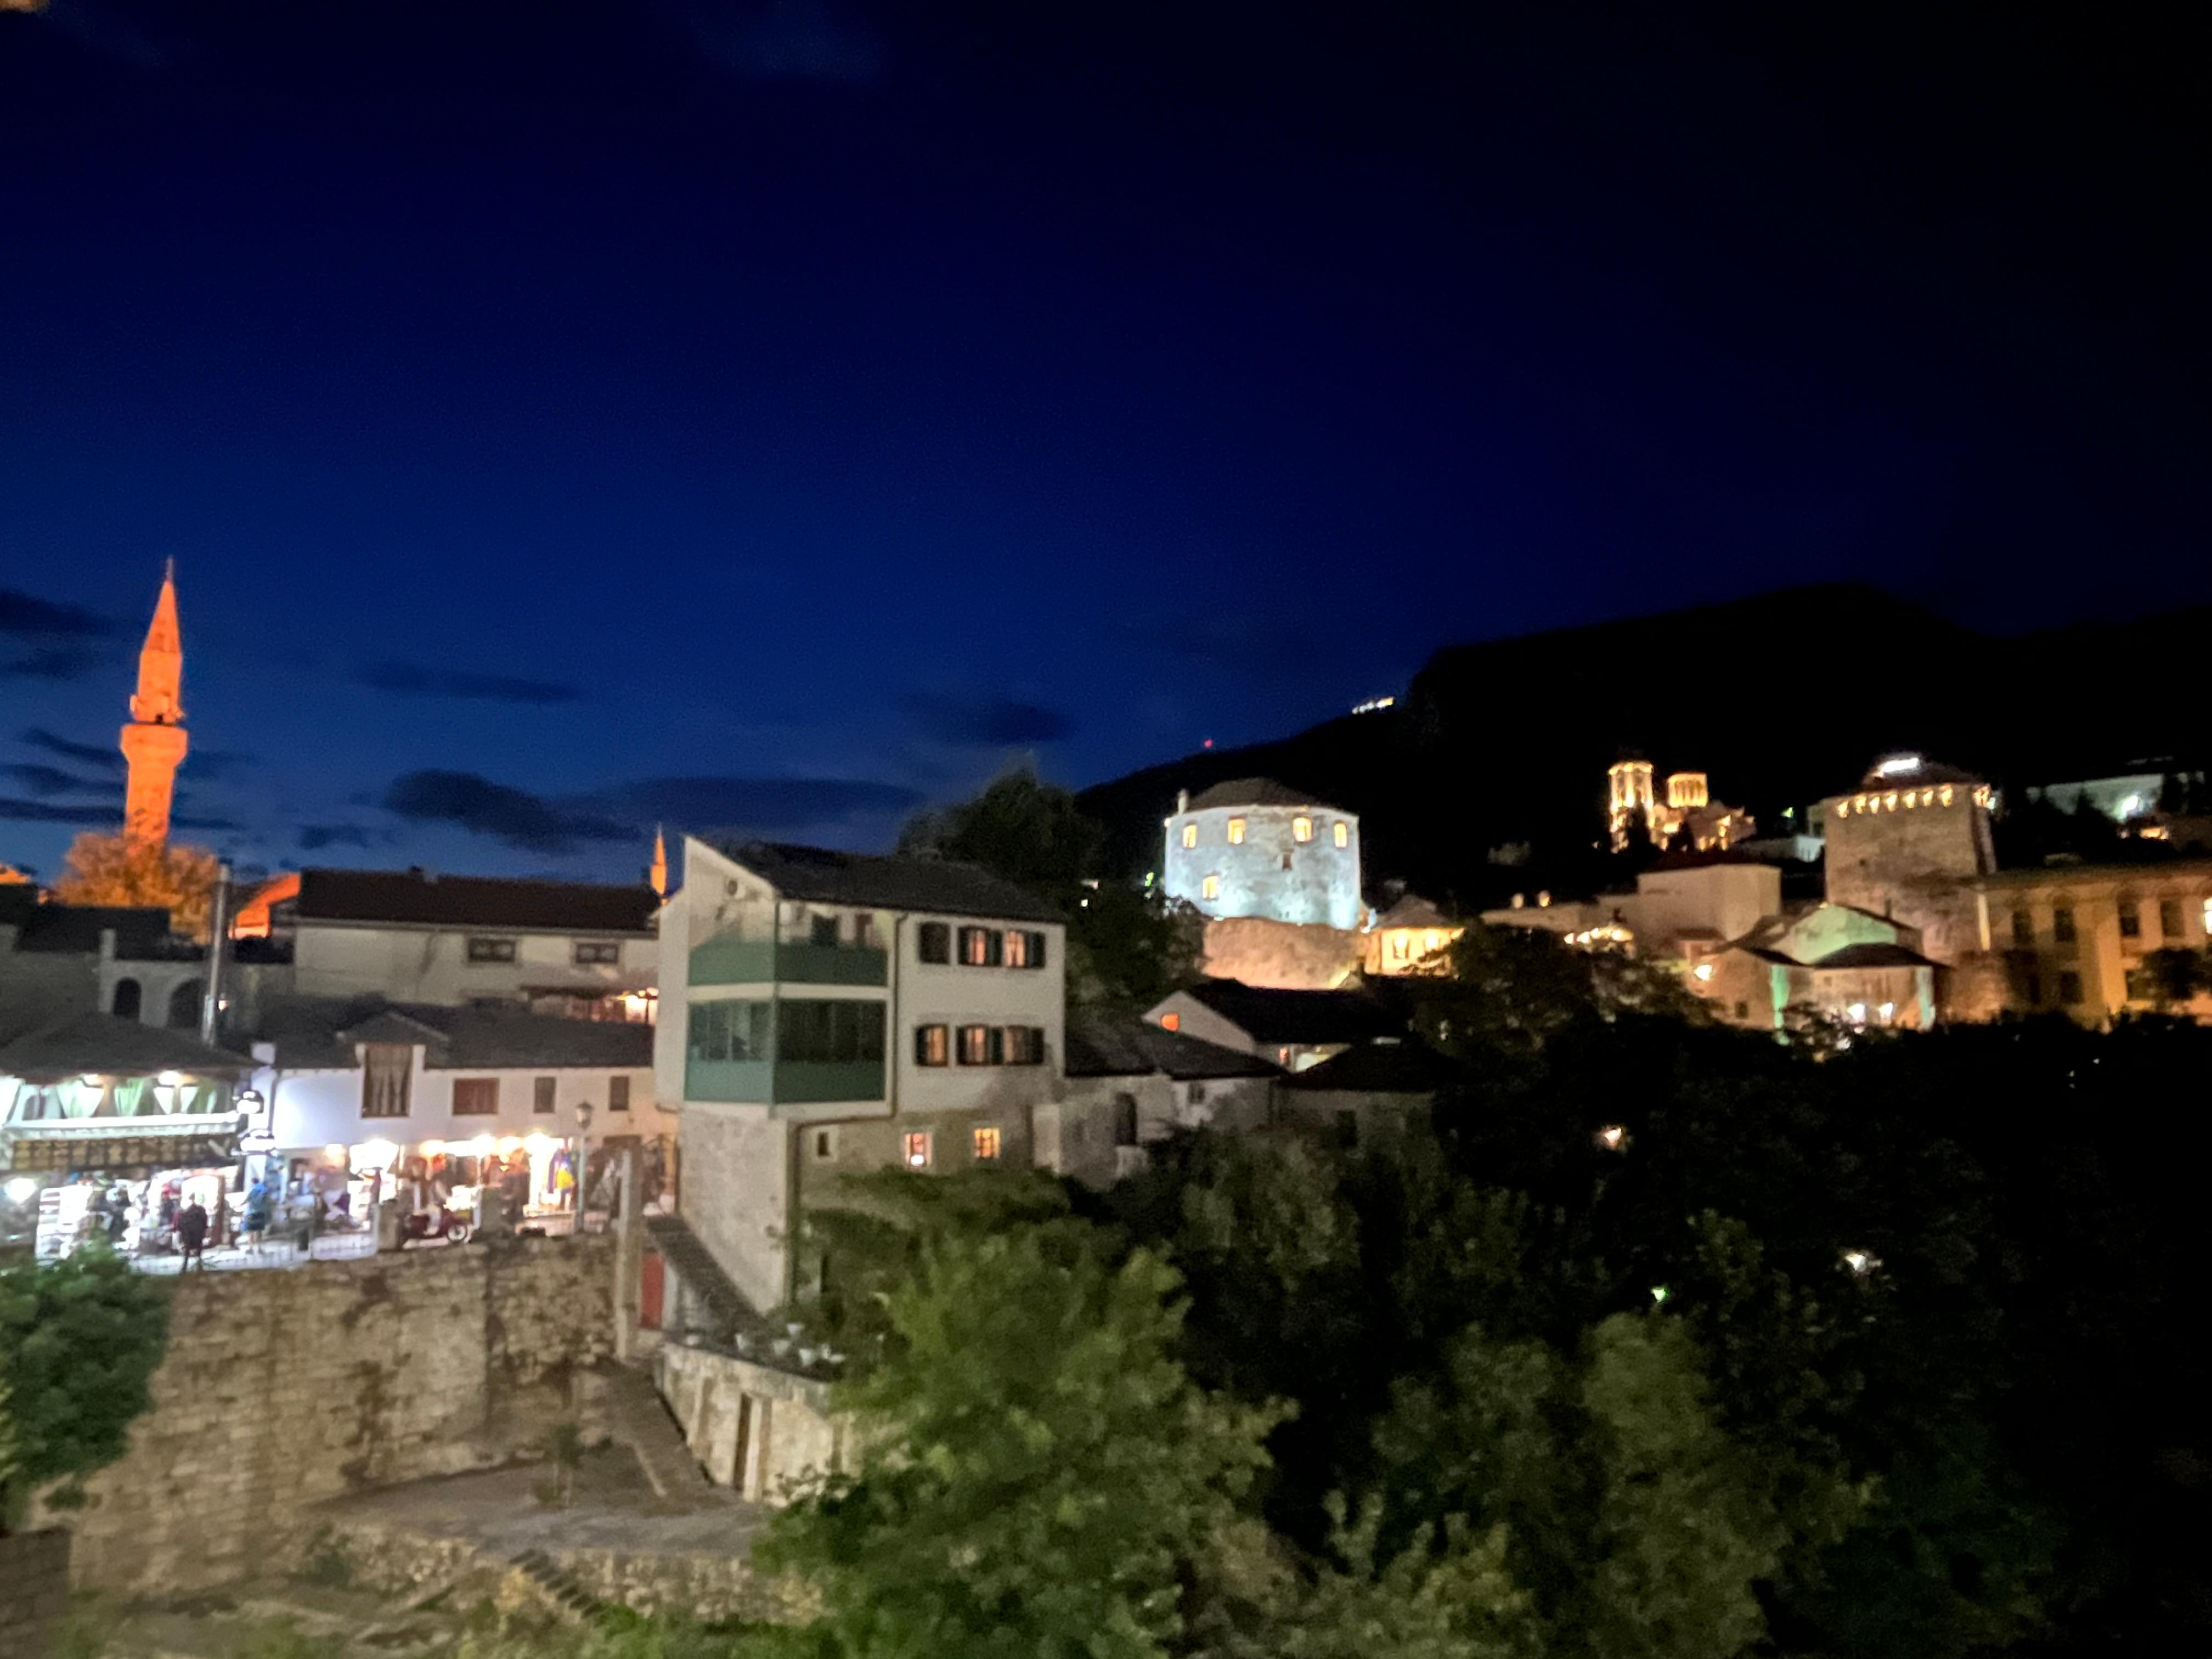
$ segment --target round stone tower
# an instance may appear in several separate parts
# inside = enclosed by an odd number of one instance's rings
[[[1169,896],[1186,900],[1210,918],[1259,917],[1297,925],[1319,925],[1347,931],[1358,927],[1362,914],[1359,831],[1357,816],[1267,779],[1243,779],[1216,785],[1193,799],[1185,793],[1164,823],[1164,888]]]

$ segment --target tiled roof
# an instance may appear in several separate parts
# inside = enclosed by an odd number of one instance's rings
[[[1297,792],[1268,778],[1248,778],[1226,781],[1212,786],[1189,800],[1188,810],[1200,811],[1243,806],[1310,807],[1323,811],[1340,811],[1311,794]]]
[[[1064,919],[1055,907],[1020,887],[975,866],[957,861],[915,857],[862,854],[793,844],[750,842],[718,846],[719,851],[771,884],[781,896],[800,901],[1000,920],[1061,922]]]
[[[1886,941],[1849,945],[1806,964],[1817,970],[1906,967],[1917,968],[1936,966],[1929,958],[1900,945]]]
[[[1286,1085],[1301,1090],[1382,1093],[1430,1093],[1454,1077],[1449,1063],[1418,1041],[1369,1042],[1351,1048],[1313,1066],[1291,1075]]]
[[[210,1047],[182,1032],[143,1025],[137,1021],[97,1012],[85,1012],[22,1033],[0,1048],[0,1075],[45,1080],[82,1073],[142,1077],[169,1070],[197,1074],[236,1074],[253,1068],[248,1056]]]
[[[1415,894],[1407,893],[1392,904],[1373,924],[1376,929],[1447,927],[1455,927],[1460,925],[1451,921],[1431,902]]]
[[[299,920],[541,930],[597,933],[646,933],[651,931],[659,897],[645,884],[617,884],[436,875],[420,870],[393,872],[312,869],[302,872],[295,910]]]
[[[1258,1042],[1278,1044],[1321,1044],[1363,1042],[1371,1038],[1401,1034],[1404,1022],[1370,995],[1345,990],[1299,990],[1252,987],[1234,980],[1204,980],[1186,993]]]
[[[166,945],[171,937],[168,911],[157,907],[87,906],[38,902],[37,889],[19,884],[0,884],[0,926],[18,928],[15,948],[21,952],[96,954],[103,929],[116,931],[118,954],[127,957],[144,955]]]
[[[1070,1015],[1066,1035],[1065,1072],[1070,1077],[1137,1076],[1163,1073],[1177,1081],[1275,1075],[1279,1068],[1259,1057],[1180,1033],[1167,1031],[1151,1022],[1136,1017],[1103,1015],[1079,1011]]]
[[[354,1045],[366,1041],[424,1044],[426,1066],[441,1070],[546,1068],[638,1069],[653,1064],[653,1029],[641,1024],[565,1019],[514,1009],[386,1003],[380,1000],[295,997],[271,1000],[251,1037],[275,1044],[277,1066],[303,1069],[351,1069],[357,1062]]]

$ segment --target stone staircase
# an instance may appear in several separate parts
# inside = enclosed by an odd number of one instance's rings
[[[532,1547],[511,1557],[511,1564],[562,1616],[579,1622],[589,1619],[602,1610],[603,1604],[590,1595],[543,1551]]]
[[[712,1485],[648,1375],[628,1366],[607,1366],[597,1378],[605,1391],[600,1406],[611,1438],[630,1448],[657,1497],[678,1502],[703,1497],[712,1492]]]

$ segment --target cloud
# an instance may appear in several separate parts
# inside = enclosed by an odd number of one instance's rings
[[[64,681],[82,678],[102,664],[101,653],[81,646],[60,645],[40,647],[23,656],[0,661],[0,679],[15,678]]]
[[[998,747],[1054,742],[1067,736],[1073,727],[1067,716],[1048,708],[994,695],[968,696],[922,695],[909,698],[908,706],[918,728],[927,736],[942,743],[961,747]]]
[[[85,805],[28,800],[17,798],[0,796],[0,819],[23,822],[71,823],[91,826],[109,826],[121,823],[121,806]]]
[[[318,851],[331,847],[349,847],[367,849],[377,844],[384,838],[367,826],[348,823],[333,824],[301,826],[298,833],[298,846],[304,851]]]
[[[233,777],[238,770],[259,765],[259,757],[247,751],[228,750],[194,750],[189,752],[185,763],[185,773],[194,783],[202,784],[224,781]]]
[[[410,822],[449,823],[520,849],[548,854],[566,853],[586,842],[627,840],[636,833],[633,828],[593,814],[567,810],[526,791],[495,782],[471,773],[426,769],[406,774],[393,781],[382,803],[386,809]]]
[[[545,705],[575,702],[582,696],[579,688],[563,684],[435,668],[396,659],[362,665],[355,673],[356,683],[374,690],[400,695]]]
[[[71,793],[109,794],[119,787],[113,778],[87,779],[41,763],[13,763],[0,766],[0,774],[14,779],[19,786],[41,799]]]
[[[12,587],[0,587],[0,635],[34,641],[78,640],[111,637],[117,630],[113,621],[74,605],[45,600]]]
[[[623,818],[641,827],[658,822],[696,830],[730,830],[787,831],[876,817],[902,817],[923,803],[920,792],[902,785],[862,780],[691,776],[647,780],[617,787],[577,800],[574,805]]]
[[[125,759],[117,747],[90,744],[69,739],[44,728],[29,728],[19,734],[21,744],[82,764],[95,765],[119,772],[125,769]]]

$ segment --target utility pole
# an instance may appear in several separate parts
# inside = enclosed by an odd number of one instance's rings
[[[223,972],[231,899],[231,870],[228,864],[219,864],[211,908],[208,966],[198,1033],[203,1044],[214,1045],[223,996]]]

